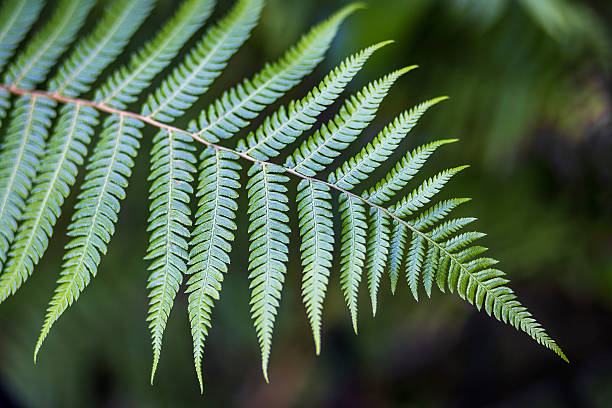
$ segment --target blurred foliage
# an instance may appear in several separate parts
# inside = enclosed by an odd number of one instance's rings
[[[565,349],[572,363],[568,367],[512,329],[488,319],[453,297],[435,294],[435,302],[426,299],[416,304],[406,296],[392,297],[385,286],[376,320],[363,313],[359,337],[353,336],[336,277],[332,279],[325,317],[321,357],[315,358],[305,318],[291,318],[304,312],[299,297],[299,261],[294,247],[280,312],[268,386],[261,379],[256,339],[249,320],[246,261],[236,253],[217,309],[204,369],[205,394],[201,397],[191,369],[191,351],[184,297],[178,298],[169,322],[164,357],[155,386],[148,385],[150,354],[146,323],[146,272],[143,257],[146,241],[141,200],[146,194],[146,155],[142,155],[120,216],[119,232],[102,264],[97,281],[57,326],[36,366],[32,362],[32,351],[48,290],[53,286],[66,237],[57,233],[40,271],[26,284],[23,295],[9,299],[0,310],[0,406],[37,407],[103,406],[142,407],[186,405],[272,407],[296,406],[541,407],[612,407],[612,115],[611,48],[612,4],[609,0],[373,0],[345,25],[325,62],[290,98],[315,85],[324,73],[351,52],[385,39],[397,40],[370,61],[354,83],[353,90],[382,73],[417,62],[421,68],[399,82],[381,108],[378,121],[365,134],[369,139],[400,111],[427,98],[445,94],[452,98],[430,112],[411,134],[405,150],[427,140],[451,137],[462,141],[438,156],[436,164],[471,163],[473,167],[449,186],[474,196],[466,211],[480,217],[477,227],[490,233],[485,242],[509,274],[520,297]],[[346,3],[342,1],[269,0],[261,24],[218,84],[220,90],[277,56],[311,25]],[[150,37],[175,6],[173,0],[165,0],[129,47],[133,47]],[[235,252],[248,242],[244,228],[239,229]],[[216,14],[221,14],[232,2],[222,1]],[[58,232],[68,221],[64,214]]]

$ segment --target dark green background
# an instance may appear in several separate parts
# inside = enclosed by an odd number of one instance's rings
[[[370,0],[367,8],[348,18],[322,65],[282,101],[302,96],[344,57],[376,42],[392,38],[397,42],[377,52],[349,87],[355,91],[368,82],[404,65],[419,64],[421,68],[400,79],[382,105],[378,117],[346,155],[353,154],[397,114],[425,99],[446,94],[452,98],[429,111],[407,139],[404,151],[423,142],[441,138],[460,138],[461,142],[443,148],[426,167],[427,176],[440,169],[467,163],[473,165],[454,180],[443,196],[470,196],[474,198],[460,213],[480,218],[475,227],[489,235],[482,241],[508,274],[519,297],[560,344],[572,362],[568,365],[525,335],[480,313],[456,296],[437,292],[415,304],[404,280],[392,298],[387,280],[382,283],[378,317],[372,318],[368,298],[362,290],[358,337],[352,331],[335,268],[325,306],[322,354],[316,357],[299,292],[300,273],[296,222],[288,274],[276,326],[268,386],[260,373],[259,350],[250,318],[245,248],[248,244],[243,204],[230,270],[213,321],[204,360],[205,394],[200,396],[194,369],[185,295],[178,295],[168,325],[155,386],[148,385],[152,356],[147,324],[146,265],[147,165],[152,130],[147,130],[116,234],[93,282],[53,329],[35,366],[32,361],[33,347],[58,274],[73,195],[69,199],[49,249],[40,267],[19,293],[0,306],[0,407],[153,407],[194,406],[305,407],[612,407],[612,181],[611,38],[603,28],[612,26],[612,7],[609,0],[570,1],[552,0]],[[224,75],[188,116],[192,117],[221,91],[281,55],[305,31],[343,5],[344,1],[269,0],[253,36],[233,59]],[[151,37],[177,6],[172,0],[164,0],[145,23],[124,54],[105,74],[127,61],[127,55]],[[95,9],[83,34],[92,27],[103,9],[103,3]],[[232,2],[221,1],[210,22],[222,15]],[[42,15],[48,16],[52,1]]]

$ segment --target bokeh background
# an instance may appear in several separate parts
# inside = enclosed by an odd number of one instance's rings
[[[362,290],[359,336],[354,336],[340,290],[336,268],[325,305],[322,353],[317,358],[299,294],[300,270],[296,244],[291,249],[291,260],[276,327],[270,367],[270,384],[266,386],[260,371],[259,349],[249,315],[245,223],[241,221],[228,275],[205,352],[205,394],[200,396],[194,371],[185,295],[179,294],[170,317],[155,385],[150,386],[151,347],[147,326],[146,263],[141,259],[146,247],[147,165],[151,131],[147,132],[115,236],[94,282],[55,326],[35,366],[32,361],[33,348],[59,269],[69,212],[65,210],[44,261],[20,292],[0,306],[0,407],[176,407],[180,406],[303,407],[612,407],[612,36],[612,2],[605,0],[369,0],[368,7],[347,20],[321,66],[282,101],[304,95],[331,68],[349,54],[386,38],[397,41],[374,55],[350,86],[349,93],[393,69],[416,63],[421,67],[399,80],[382,105],[378,117],[361,137],[364,144],[400,112],[428,98],[446,94],[452,98],[430,110],[406,140],[405,150],[437,138],[458,138],[462,141],[444,148],[431,159],[427,172],[466,163],[473,165],[454,180],[444,196],[470,196],[474,198],[461,212],[480,218],[475,227],[489,235],[482,241],[507,272],[518,295],[564,349],[571,362],[567,364],[526,336],[472,308],[458,297],[437,292],[415,304],[404,281],[392,297],[387,282],[382,283],[379,314],[373,319],[367,297]],[[215,86],[192,112],[196,112],[224,89],[281,55],[301,34],[347,2],[339,0],[268,0],[261,23]],[[124,56],[111,69],[125,62],[128,55],[151,36],[178,5],[173,0],[163,0],[130,44]],[[220,1],[211,22],[232,6],[230,1]],[[90,29],[103,9],[103,0],[91,15]],[[74,203],[74,193],[64,208]]]

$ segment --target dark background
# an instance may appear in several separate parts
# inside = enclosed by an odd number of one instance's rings
[[[473,165],[454,180],[443,196],[470,196],[474,198],[460,213],[480,218],[474,227],[489,234],[483,241],[508,275],[521,300],[559,343],[571,361],[569,365],[518,331],[479,312],[456,296],[437,292],[415,304],[403,280],[395,296],[391,296],[387,280],[381,285],[379,314],[374,319],[362,285],[358,337],[353,334],[335,268],[325,304],[322,354],[317,358],[299,294],[300,273],[296,232],[271,355],[269,386],[261,376],[259,350],[250,318],[245,248],[248,244],[243,205],[231,268],[215,311],[204,359],[205,393],[200,396],[194,369],[185,295],[178,295],[168,325],[155,385],[148,385],[152,355],[147,324],[146,265],[147,165],[152,130],[147,130],[116,233],[94,283],[56,324],[34,366],[31,353],[58,274],[74,194],[70,197],[44,261],[20,292],[0,306],[0,407],[120,407],[193,406],[306,407],[612,407],[612,159],[611,36],[603,29],[612,23],[612,5],[609,0],[570,1],[554,0],[373,0],[344,24],[324,63],[282,102],[303,95],[345,56],[376,42],[392,38],[397,42],[377,52],[349,87],[352,92],[385,73],[405,65],[419,64],[421,68],[400,79],[382,105],[378,117],[346,155],[354,153],[400,112],[425,99],[446,94],[452,98],[430,110],[407,139],[405,150],[429,140],[458,137],[462,142],[442,148],[427,167],[428,176],[440,169],[466,163]],[[187,118],[193,116],[224,89],[281,55],[306,30],[341,7],[345,1],[269,0],[253,36],[231,62],[227,71]],[[126,61],[128,55],[150,37],[177,6],[170,0],[163,0],[138,33],[123,56],[106,74]],[[223,14],[232,4],[222,0],[209,23]],[[104,4],[95,8],[83,34],[95,24]]]

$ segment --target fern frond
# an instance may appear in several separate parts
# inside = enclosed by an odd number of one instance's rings
[[[366,264],[365,268],[372,307],[372,312],[375,317],[377,310],[377,295],[381,277],[386,268],[388,260],[390,245],[390,216],[377,208],[372,208],[370,212],[370,219],[368,225],[368,231],[366,257]]]
[[[362,4],[353,4],[343,8],[331,17],[313,28],[293,47],[286,52],[284,56],[274,63],[268,64],[251,79],[247,79],[235,87],[225,92],[205,110],[200,114],[198,122],[191,125],[191,129],[200,137],[210,142],[214,142],[232,137],[235,133],[246,126],[259,112],[279,98],[313,70],[323,58],[324,54],[330,45],[344,19],[357,9],[361,8]]]
[[[187,107],[191,106],[196,100],[198,95],[204,94],[212,83],[221,73],[230,58],[240,47],[249,36],[252,29],[257,23],[264,0],[239,0],[231,11],[216,25],[209,29],[199,44],[186,57],[183,63],[177,66],[156,91],[149,96],[142,112],[145,116],[166,122],[183,114]]]
[[[98,76],[103,69],[119,55],[135,31],[149,14],[152,9],[154,0],[114,0],[107,8],[102,18],[92,33],[82,41],[78,43],[73,53],[61,66],[56,77],[51,80],[48,90],[67,96],[77,96],[89,90],[89,87]]]
[[[249,179],[247,186],[249,198],[249,206],[248,210],[250,222],[248,231],[250,235],[249,260],[251,299],[251,312],[261,349],[262,357],[262,369],[266,382],[268,382],[267,370],[271,346],[273,328],[284,282],[288,257],[289,228],[287,212],[289,208],[287,204],[288,200],[286,195],[287,189],[284,185],[288,179],[281,167],[272,165],[263,165],[256,163],[248,171]]]
[[[460,297],[474,305],[480,310],[483,306],[488,315],[493,316],[497,319],[513,326],[517,329],[525,332],[542,345],[552,350],[567,362],[567,358],[555,341],[550,337],[527,309],[521,305],[513,291],[507,286],[508,280],[504,279],[505,274],[499,270],[489,268],[498,261],[490,258],[478,258],[484,247],[470,247],[457,254],[453,254],[445,250],[445,260],[449,259],[443,266],[448,265],[449,270],[447,283],[450,290],[456,289]]]
[[[401,199],[393,208],[393,212],[398,216],[403,218],[413,214],[430,201],[433,196],[437,194],[452,177],[469,166],[461,166],[445,170],[430,178],[421,184],[418,188],[414,190],[407,196]]]
[[[444,100],[449,98],[444,96],[425,101],[410,110],[403,113],[397,117],[379,133],[373,141],[363,148],[357,156],[351,158],[343,163],[335,172],[330,174],[328,181],[346,190],[350,190],[367,178],[369,174],[377,168],[386,160],[390,157],[424,113],[431,107]]]
[[[101,137],[92,154],[87,167],[87,173],[79,195],[72,221],[68,228],[68,235],[74,238],[65,246],[67,251],[64,256],[64,262],[55,294],[49,304],[43,326],[34,353],[35,358],[50,329],[65,310],[74,302],[96,274],[101,255],[106,253],[108,243],[114,231],[121,200],[125,197],[125,190],[139,145],[140,133],[139,128],[143,126],[142,122],[128,117],[111,115],[104,121]]]
[[[13,116],[10,120],[8,133],[0,155],[2,162],[0,188],[0,225],[3,229],[0,233],[0,265],[4,263],[9,246],[13,240],[18,221],[21,219],[26,199],[29,195],[43,151],[51,121],[55,116],[56,101],[40,97],[24,97],[19,98],[13,112]],[[25,50],[9,68],[4,78],[7,82],[27,88],[33,87],[44,80],[48,72],[65,49],[82,23],[87,12],[91,7],[92,1],[63,1],[49,22],[34,37]],[[0,301],[4,300],[7,287],[2,286]],[[14,292],[20,284],[11,287],[10,291]],[[25,105],[30,107],[25,114]]]
[[[333,249],[333,226],[330,188],[324,184],[314,182],[310,180],[302,180],[299,185],[297,198],[300,234],[302,241],[300,251],[304,270],[302,282],[302,294],[308,318],[312,329],[316,354],[320,354],[321,342],[321,319],[323,308],[323,304],[329,280]]]
[[[54,109],[56,102],[48,99],[35,96],[23,96],[18,99],[15,106],[12,110],[8,129],[0,153],[0,266],[5,262],[9,247],[13,240],[17,225],[25,206],[25,201],[32,186],[32,182],[39,166],[39,158],[43,150],[48,128],[51,124],[51,120],[55,115]]]
[[[447,200],[441,201],[419,215],[418,218],[412,221],[412,225],[419,230],[423,230],[445,219],[452,210],[464,203],[471,200],[468,198],[454,198]]]
[[[387,175],[366,193],[362,196],[374,204],[381,205],[393,198],[396,193],[406,186],[411,179],[415,176],[430,156],[441,146],[446,144],[455,142],[457,139],[448,139],[444,140],[439,140],[420,146],[407,154]]]
[[[347,99],[338,114],[331,120],[322,126],[287,158],[285,167],[292,169],[301,174],[311,177],[322,170],[349,145],[372,120],[380,104],[394,82],[405,73],[415,68],[415,66],[410,66],[396,71],[379,80],[370,83],[359,92]]]
[[[438,269],[439,257],[439,249],[433,245],[429,245],[427,251],[425,258],[423,274],[423,285],[425,289],[427,296],[431,298],[431,292],[436,271]]]
[[[35,36],[28,43],[26,48],[9,68],[4,78],[4,82],[20,88],[31,89],[45,80],[49,71],[73,40],[77,32],[84,22],[87,14],[95,2],[91,0],[62,0],[57,6],[51,18]]]
[[[392,220],[392,225],[389,254],[389,274],[392,294],[395,294],[396,289],[401,267],[405,256],[405,247],[407,239],[408,230],[406,226],[396,220]]]
[[[433,199],[464,166],[444,170],[400,194],[438,148],[455,140],[428,142],[405,155],[380,182],[364,191],[375,169],[392,158],[424,112],[447,97],[432,98],[400,114],[355,156],[334,167],[334,161],[369,125],[394,81],[416,66],[403,68],[371,83],[345,101],[337,113],[308,137],[301,137],[314,126],[321,114],[332,105],[374,52],[390,42],[377,43],[345,59],[305,96],[277,109],[232,149],[216,143],[233,137],[315,68],[324,56],[344,19],[362,5],[349,5],[310,30],[278,60],[224,92],[189,125],[189,132],[170,125],[207,91],[254,29],[263,6],[263,0],[237,0],[228,14],[209,29],[177,66],[170,65],[190,37],[201,27],[212,12],[213,0],[185,0],[155,37],[129,58],[129,63],[109,75],[98,89],[91,89],[99,74],[116,58],[152,9],[154,0],[113,0],[98,24],[60,63],[54,78],[46,78],[78,33],[94,0],[59,0],[52,16],[13,59],[13,55],[41,9],[41,0],[6,1],[0,9],[0,71],[7,65],[0,88],[0,119],[4,118],[11,94],[17,95],[0,153],[0,303],[23,286],[46,250],[65,201],[83,163],[101,111],[108,114],[101,126],[101,135],[87,161],[85,177],[68,230],[69,241],[57,287],[50,302],[34,353],[35,359],[52,326],[92,280],[111,240],[140,144],[141,128],[147,124],[157,129],[151,152],[148,232],[149,288],[149,322],[153,353],[151,383],[159,363],[165,327],[184,274],[189,275],[186,289],[196,371],[201,391],[204,346],[229,263],[236,226],[242,160],[251,161],[248,183],[250,311],[261,350],[262,369],[266,382],[274,328],[287,270],[290,235],[287,184],[290,175],[299,179],[297,201],[303,272],[301,290],[317,353],[321,350],[322,313],[335,251],[331,191],[339,193],[340,240],[340,285],[356,333],[359,288],[365,271],[373,315],[377,313],[380,282],[387,270],[394,294],[401,269],[416,301],[422,286],[429,297],[435,282],[442,292],[449,290],[490,315],[523,331],[565,359],[565,355],[507,286],[508,280],[478,242],[485,234],[464,230],[475,218],[451,218],[449,214],[468,198]],[[168,68],[170,74],[144,98],[138,114],[127,110],[152,83],[156,75]],[[197,207],[193,232],[190,206],[196,163],[198,172]],[[271,162],[295,142],[301,142],[281,166]],[[47,145],[47,136],[59,102],[63,104]],[[192,139],[205,146],[197,161]],[[47,91],[34,89],[46,82]]]
[[[27,200],[21,223],[10,252],[4,273],[0,277],[0,303],[15,292],[32,273],[34,268],[46,250],[55,224],[60,215],[62,205],[76,179],[78,166],[82,164],[94,127],[97,123],[97,112],[87,106],[70,104],[62,107],[54,135],[50,140],[40,167],[40,171],[35,180],[32,193]]]
[[[415,300],[418,300],[418,290],[419,276],[424,260],[426,243],[423,237],[419,234],[413,233],[412,238],[408,252],[406,263],[406,277]]]
[[[161,352],[162,338],[170,311],[187,267],[189,227],[191,226],[189,203],[192,190],[190,183],[193,179],[195,157],[192,152],[196,149],[189,143],[193,140],[187,135],[169,130],[159,132],[155,137],[151,155],[151,170],[149,179],[152,183],[149,198],[151,202],[148,229],[151,233],[146,259],[151,260],[148,288],[149,288],[150,306],[147,318],[152,335],[154,358],[151,379],[152,384]]]
[[[365,210],[363,202],[355,197],[342,194],[340,196],[340,211],[342,222],[341,255],[341,260],[340,281],[342,290],[350,312],[354,331],[357,333],[357,311],[358,307],[357,303],[358,289],[361,279],[362,271],[365,263],[366,253],[366,242],[367,228]]]
[[[346,86],[359,71],[372,54],[393,41],[386,41],[373,45],[347,58],[327,75],[320,84],[316,87],[305,97],[300,100],[293,101],[286,107],[282,107],[273,114],[265,119],[264,123],[237,144],[237,150],[244,152],[250,156],[260,160],[267,160],[272,157],[277,157],[282,149],[292,143],[302,134],[313,126],[321,112],[328,106],[334,102]]]
[[[0,301],[16,291],[32,272],[33,267],[45,251],[54,225],[59,215],[61,206],[75,180],[76,166],[82,163],[93,127],[97,122],[98,112],[88,107],[70,105],[66,105],[61,114],[58,124],[43,158],[43,169],[47,170],[35,184],[34,193],[28,202],[28,210],[24,215],[22,233],[15,245],[8,271],[0,281]],[[50,55],[59,55],[79,27],[93,2],[83,2],[74,1],[61,3],[48,28],[43,29],[31,44],[32,56],[24,59],[24,63],[19,66],[21,74],[15,80],[17,84],[23,79],[28,81],[26,85],[43,78],[52,61]],[[101,58],[95,64],[99,71],[112,60]],[[51,50],[50,54],[41,59],[37,45],[44,50]],[[34,72],[37,76],[27,75],[34,63],[41,65]],[[76,51],[72,56],[73,60],[78,61],[79,55]],[[85,49],[90,39],[85,39],[82,44]],[[108,10],[111,14],[116,11],[116,5]],[[132,31],[140,24],[136,18]],[[97,56],[87,55],[92,61],[96,61]],[[94,77],[95,73],[89,71],[90,79]],[[114,44],[114,53],[120,45]],[[142,13],[141,18],[146,17],[146,13]],[[120,18],[116,24],[122,24]],[[118,38],[111,36],[112,41]],[[128,38],[132,33],[126,33]]]
[[[165,24],[158,34],[132,57],[128,65],[114,72],[97,92],[94,100],[119,109],[125,109],[127,104],[135,102],[140,92],[149,86],[154,76],[166,67],[176,55],[188,39],[201,27],[212,12],[214,0],[185,0],[173,18]]]
[[[42,0],[23,0],[19,1],[5,1],[0,11],[0,73],[7,62],[12,56],[15,50],[32,25],[35,21],[44,3]]]
[[[201,391],[203,391],[203,382],[201,369],[204,344],[211,322],[211,316],[215,301],[219,299],[222,283],[230,261],[229,257],[236,227],[235,219],[238,206],[236,202],[240,186],[238,173],[242,167],[236,162],[238,155],[211,148],[206,148],[201,157],[200,173],[197,194],[200,199],[196,216],[196,226],[192,234],[189,268],[187,273],[191,275],[186,291],[189,295],[188,310],[193,340],[194,360]]]

